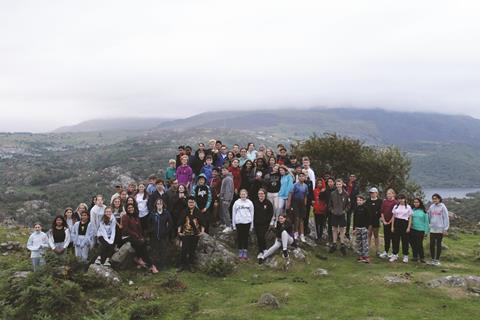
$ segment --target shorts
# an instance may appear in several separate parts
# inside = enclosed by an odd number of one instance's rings
[[[372,226],[374,228],[379,228],[380,226],[380,219],[378,217],[374,217],[370,219],[369,226]]]
[[[306,208],[304,200],[295,200],[294,198],[292,206],[294,216],[300,219],[305,219],[306,217]]]
[[[346,227],[347,222],[346,219],[345,215],[336,215],[332,214],[331,217],[331,226],[334,227]]]

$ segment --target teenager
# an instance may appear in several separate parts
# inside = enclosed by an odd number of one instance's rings
[[[318,243],[322,240],[324,228],[326,227],[327,215],[327,209],[328,203],[326,183],[322,178],[318,178],[317,180],[315,189],[313,191],[313,202],[312,200],[315,221],[317,240]]]
[[[185,270],[194,271],[193,266],[195,258],[195,252],[198,245],[199,236],[203,233],[203,226],[201,225],[199,211],[196,205],[194,197],[188,197],[188,207],[186,212],[180,220],[180,223],[178,229],[178,234],[181,240],[181,256],[180,267],[177,271],[181,272]]]
[[[257,151],[255,149],[255,144],[251,142],[247,144],[247,158],[253,162],[257,157]]]
[[[400,194],[398,197],[399,204],[395,205],[392,211],[393,217],[391,227],[393,238],[393,254],[389,261],[394,262],[398,260],[398,256],[400,247],[400,240],[402,243],[403,263],[408,263],[409,238],[408,236],[410,232],[411,226],[411,222],[412,208],[408,205],[406,197],[404,194]]]
[[[156,189],[156,188],[155,184],[157,179],[155,175],[150,175],[148,178],[148,184],[146,190],[149,195],[155,191]]]
[[[207,180],[205,174],[201,174],[198,178],[195,186],[193,186],[191,194],[195,199],[196,205],[200,212],[200,217],[202,226],[204,226],[205,232],[208,233],[209,231],[210,219],[209,215],[210,211],[209,210],[212,203],[212,193],[210,188],[207,184]]]
[[[262,175],[266,175],[269,171],[268,167],[264,159],[265,158],[258,157],[254,162],[255,172],[262,172]],[[261,154],[256,154],[259,155]]]
[[[67,207],[64,211],[64,218],[67,224],[68,229],[70,230],[74,227],[73,226],[78,220],[74,214],[73,210],[71,207]]]
[[[302,171],[299,175],[299,181],[293,185],[293,187],[289,195],[287,206],[287,210],[291,210],[293,211],[295,231],[294,235],[294,239],[297,240],[298,238],[305,243],[306,241],[304,234],[304,221],[306,214],[306,205],[308,193],[308,187],[305,183],[306,177]]]
[[[373,237],[374,243],[377,256],[380,256],[379,235],[380,220],[381,216],[382,203],[383,201],[378,196],[378,188],[372,187],[369,191],[369,197],[367,200],[365,205],[367,209],[369,217],[368,234],[368,245],[371,249],[371,243]]]
[[[223,167],[225,164],[227,157],[228,150],[226,145],[221,145],[220,150],[219,148],[220,152],[217,154],[217,158],[215,164],[216,167]]]
[[[359,193],[359,189],[358,184],[356,180],[356,176],[354,174],[350,174],[348,181],[346,184],[346,192],[349,194],[350,198],[351,207],[347,214],[346,236],[349,240],[350,238],[350,234],[351,218],[356,206],[356,197]]]
[[[331,194],[328,207],[331,212],[332,216],[331,221],[332,219],[333,242],[330,248],[329,252],[332,253],[336,251],[337,245],[337,240],[339,235],[341,246],[340,248],[342,255],[346,256],[346,244],[345,240],[346,224],[346,215],[350,208],[350,198],[348,194],[344,191],[343,186],[343,180],[338,178],[335,182],[336,190]]]
[[[359,262],[370,263],[369,256],[368,233],[368,228],[370,220],[368,209],[365,204],[365,197],[362,195],[356,195],[356,201],[357,205],[354,211],[354,216],[353,231],[356,241],[357,254],[358,256],[357,261]]]
[[[181,158],[181,165],[177,167],[176,174],[176,180],[177,178],[179,184],[181,184],[185,185],[188,190],[190,189],[193,177],[193,173],[192,169],[188,164],[188,156],[184,154]]]
[[[213,160],[211,156],[207,156],[204,164],[200,172],[201,174],[205,175],[205,176],[207,180],[207,184],[211,184],[213,173],[214,166],[213,165]]]
[[[280,181],[280,188],[278,193],[279,203],[278,211],[278,215],[285,213],[286,205],[290,193],[293,187],[293,177],[290,172],[286,166],[283,165],[279,167]],[[272,226],[274,226],[277,220],[278,216],[276,216],[274,221],[272,221]],[[275,214],[277,215],[277,211]]]
[[[284,165],[288,167],[290,166],[290,160],[288,154],[287,156],[287,152],[286,148],[282,147],[280,147],[279,152],[277,156],[277,163],[280,165]]]
[[[429,225],[429,218],[422,200],[419,198],[415,198],[413,202],[413,206],[412,221],[411,228],[409,236],[410,243],[413,253],[413,261],[419,261],[425,264],[425,257],[424,253],[423,242],[425,235],[428,235],[430,230]]]
[[[240,189],[243,189],[250,190],[251,185],[253,181],[255,178],[255,170],[253,162],[250,160],[246,160],[243,165],[241,171],[241,182]]]
[[[60,214],[54,218],[51,229],[48,233],[49,246],[56,255],[63,258],[70,243],[70,232],[66,223],[65,219]]]
[[[45,248],[49,248],[49,244],[48,237],[46,233],[42,232],[42,226],[39,222],[34,224],[34,229],[33,233],[29,237],[27,244],[27,249],[31,252],[30,256],[32,263],[34,273],[42,266],[45,265],[44,252]]]
[[[103,203],[103,196],[99,194],[99,195],[96,196],[96,200],[95,204],[92,208],[90,214],[90,221],[91,221],[94,233],[94,243],[96,243],[96,235],[98,232],[98,230],[104,214],[104,211],[106,207]]]
[[[332,177],[328,177],[326,178],[327,182],[326,192],[325,197],[326,195],[327,210],[327,224],[328,242],[330,245],[333,241],[333,233],[332,218],[332,214],[328,207],[329,202],[330,204],[330,199],[331,195],[336,189],[335,183],[335,179]]]
[[[240,198],[236,200],[233,206],[232,213],[232,224],[233,230],[237,230],[237,243],[239,251],[238,259],[243,259],[248,260],[248,252],[249,232],[253,231],[254,211],[254,206],[252,202],[247,198],[248,194],[247,190],[243,189],[240,192]]]
[[[310,234],[311,232],[309,224],[310,220],[310,214],[312,206],[313,200],[313,193],[314,187],[315,182],[311,181],[308,175],[308,174],[307,170],[303,169],[302,171],[305,175],[305,183],[307,186],[308,191],[306,201],[305,208],[306,206],[305,213],[305,217],[303,220],[304,230],[304,234]]]
[[[170,212],[172,217],[173,223],[175,227],[173,231],[172,232],[172,238],[176,237],[177,233],[177,232],[176,228],[179,226],[180,220],[186,213],[187,209],[187,201],[190,195],[189,194],[185,186],[183,185],[179,185],[178,188],[178,197],[175,203],[171,212]]]
[[[258,191],[263,188],[264,190],[265,186],[265,182],[262,171],[257,171],[255,175],[255,179],[253,181],[249,190],[247,190],[250,195],[250,199],[252,202],[257,199],[258,195]]]
[[[226,167],[222,168],[222,173],[223,177],[219,196],[221,204],[221,213],[220,217],[221,225],[224,229],[223,232],[227,233],[232,231],[230,213],[229,209],[234,197],[234,183],[232,174]]]
[[[449,224],[449,219],[448,210],[443,203],[443,198],[437,193],[432,196],[432,204],[428,210],[428,215],[430,223],[430,252],[432,260],[431,264],[436,266],[440,266],[440,260],[442,245],[443,236],[445,236],[448,234]]]
[[[122,238],[121,229],[121,217],[125,214],[126,214],[124,207],[120,199],[120,197],[117,197],[113,199],[113,201],[110,207],[111,207],[112,213],[115,219],[116,226],[115,239],[115,243],[117,247],[121,247],[122,246],[124,242]]]
[[[137,205],[139,217],[141,221],[143,229],[148,227],[148,225],[147,221],[149,212],[148,205],[148,194],[145,189],[145,185],[141,182],[138,186],[138,191],[134,198]]]
[[[272,204],[266,197],[266,190],[262,188],[258,192],[258,199],[253,201],[254,205],[254,228],[257,240],[259,254],[258,257],[259,259],[267,248],[266,245],[266,241],[265,237],[268,230],[274,213],[274,209]]]
[[[130,196],[134,196],[136,194],[137,190],[137,186],[135,182],[132,182],[128,184],[127,188],[126,192],[127,190],[127,195]]]
[[[156,210],[150,214],[150,224],[149,222],[151,233],[150,239],[151,243],[152,255],[153,264],[157,266],[161,269],[165,268],[166,264],[167,249],[167,245],[168,239],[172,229],[174,229],[173,221],[171,216],[167,209],[163,207],[163,200],[160,198],[156,200],[155,206]]]
[[[275,242],[264,254],[260,256],[258,261],[260,265],[270,256],[275,253],[278,249],[282,249],[284,259],[289,259],[288,250],[288,245],[294,244],[294,240],[292,236],[292,227],[286,218],[285,214],[281,214],[278,218],[275,230],[276,238]]]
[[[219,218],[220,202],[219,197],[221,190],[222,181],[219,170],[218,168],[214,168],[212,171],[212,176],[211,181],[209,184],[210,188],[212,192],[212,200],[213,204],[211,207],[211,222],[215,224],[216,225],[218,225]]]
[[[240,157],[238,158],[239,160],[239,166],[243,168],[247,160],[249,160],[247,156],[247,149],[245,148],[241,148],[240,151]],[[253,167],[253,163],[252,161],[252,165]]]
[[[392,241],[392,237],[391,226],[393,219],[393,214],[392,210],[397,204],[396,196],[396,192],[392,189],[388,189],[386,195],[386,199],[383,200],[381,210],[381,221],[383,225],[384,237],[384,250],[382,254],[380,254],[380,258],[390,258],[393,256],[389,252]]]
[[[136,216],[135,212],[135,208],[132,204],[128,204],[126,208],[126,215],[122,216],[121,220],[122,230],[123,235],[127,238],[127,240],[132,246],[135,251],[136,259],[135,257],[135,262],[142,267],[149,266],[152,273],[158,273],[156,266],[152,262],[151,258],[148,253],[144,233],[141,226],[140,219]]]
[[[100,251],[100,256],[96,257],[95,264],[102,264],[106,266],[111,266],[110,259],[114,253],[116,232],[116,220],[113,214],[111,207],[106,207],[102,216],[102,219],[99,224],[98,230],[96,234],[98,240]]]
[[[168,163],[168,166],[165,172],[165,181],[167,181],[167,183],[168,187],[169,187],[172,181],[176,179],[176,168],[177,168],[175,159],[170,159]],[[152,188],[150,193],[154,192],[154,188]],[[155,183],[155,181],[153,181],[153,186]]]
[[[200,174],[202,169],[205,164],[206,158],[205,152],[201,151],[198,154],[198,156],[195,156],[193,162],[192,160],[191,167],[193,172],[196,178]]]
[[[275,215],[272,218],[272,222],[274,222],[275,217],[280,214],[279,209],[279,193],[281,186],[281,177],[279,171],[279,165],[274,165],[271,172],[265,176],[265,182],[267,193],[267,198],[273,205]]]
[[[77,221],[71,229],[71,235],[72,243],[74,247],[75,251],[75,255],[82,263],[86,264],[88,261],[89,252],[92,247],[93,249],[93,230],[92,225],[90,221],[88,212],[82,212],[80,221]]]
[[[76,217],[77,221],[79,221],[83,212],[88,212],[90,216],[90,213],[88,205],[85,203],[80,203],[77,207],[75,211],[74,216]]]
[[[237,195],[239,193],[240,187],[242,183],[242,179],[241,170],[239,166],[239,161],[238,159],[234,159],[232,162],[232,164],[229,168],[228,166],[228,171],[232,173],[234,185],[234,191]]]
[[[123,191],[123,187],[120,185],[116,185],[115,188],[115,193],[111,196],[110,203],[112,203],[114,198],[119,197],[120,197],[121,192]],[[93,206],[95,205],[95,201],[92,205]]]
[[[168,207],[168,198],[165,189],[164,181],[161,179],[157,179],[156,184],[156,191],[149,195],[147,203],[148,211],[151,212],[155,210],[155,206],[156,200],[160,198],[162,199],[165,206]],[[177,171],[179,171],[182,167],[183,166],[180,166]]]

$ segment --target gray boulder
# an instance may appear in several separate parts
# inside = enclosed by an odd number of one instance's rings
[[[106,285],[113,286],[117,286],[121,284],[121,279],[117,272],[112,269],[112,268],[102,265],[93,264],[89,266],[88,273],[92,275],[100,281]]]
[[[116,252],[115,252],[111,259],[111,262],[116,268],[121,269],[127,269],[134,266],[135,265],[134,261],[135,251],[129,242],[127,242]]]
[[[217,260],[222,260],[226,263],[234,266],[236,262],[236,258],[235,254],[228,249],[226,245],[207,234],[202,234],[199,239],[199,241],[196,253],[196,266],[200,269],[206,269],[210,261]]]
[[[323,277],[328,275],[328,271],[325,269],[319,268],[314,271],[313,271],[312,275],[315,277]]]
[[[289,250],[289,259],[285,259],[282,254],[280,250],[272,256],[268,257],[264,263],[264,265],[270,268],[278,270],[288,270],[291,264],[308,264],[309,262],[307,256],[307,252],[300,248],[294,248],[293,250]]]
[[[274,308],[278,308],[280,307],[280,303],[279,301],[273,294],[269,293],[266,293],[262,294],[257,303],[259,304],[257,305]]]
[[[427,283],[427,287],[431,288],[446,287],[465,287],[467,286],[467,282],[464,277],[456,275],[451,275],[432,280]]]

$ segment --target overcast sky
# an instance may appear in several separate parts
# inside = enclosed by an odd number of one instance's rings
[[[44,131],[89,119],[109,116],[182,117],[209,110],[323,106],[378,107],[394,110],[417,110],[467,114],[480,118],[480,1],[442,0],[404,1],[374,0],[252,1],[165,0],[147,1],[64,1],[0,1],[0,131]]]

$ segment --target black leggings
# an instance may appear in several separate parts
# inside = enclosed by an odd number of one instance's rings
[[[430,250],[431,258],[435,260],[439,260],[440,258],[441,253],[442,249],[442,245],[443,233],[431,233],[430,236]]]
[[[393,242],[393,254],[397,255],[399,253],[400,241],[401,239],[402,245],[402,251],[403,255],[408,255],[409,247],[409,237],[407,232],[406,231],[408,227],[408,220],[399,219],[395,219],[394,224],[394,230],[392,242]]]
[[[135,254],[137,258],[141,258],[147,265],[151,265],[152,263],[151,259],[147,251],[147,246],[145,241],[138,240],[129,238],[129,243],[130,241],[131,245],[135,251]]]
[[[237,235],[238,249],[248,249],[249,236],[249,232],[251,224],[252,223],[249,223],[245,224],[236,224],[237,231]]]
[[[387,253],[389,252],[393,237],[393,235],[391,231],[391,224],[384,224],[383,230],[384,230],[384,249]]]
[[[114,253],[114,248],[115,244],[109,244],[103,237],[99,237],[98,240],[100,244],[100,251],[101,263],[103,264],[107,258],[111,258]]]
[[[333,242],[333,236],[332,219],[332,214],[330,213],[328,213],[327,217],[327,221],[328,225],[327,228],[328,238],[328,242]]]
[[[423,243],[424,235],[424,231],[420,231],[412,229],[411,229],[409,237],[411,246],[412,247],[413,255],[414,258],[420,258],[422,261],[424,258],[424,252]]]
[[[323,231],[326,223],[326,214],[316,214],[314,215],[316,228],[317,238],[319,240],[321,240],[323,235]]]
[[[182,244],[181,255],[181,266],[186,267],[193,264],[194,262],[195,256],[195,252],[198,244],[198,240],[199,240],[198,236],[193,235],[190,235],[186,236],[182,236],[181,239]]]
[[[269,226],[269,224],[263,225],[255,224],[254,227],[257,239],[258,249],[260,253],[267,249],[266,242],[266,234],[268,230]]]

